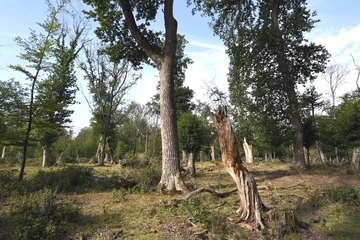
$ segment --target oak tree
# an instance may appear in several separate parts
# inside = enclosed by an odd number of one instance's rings
[[[166,190],[185,190],[185,186],[181,179],[180,171],[179,147],[176,120],[176,111],[174,95],[174,81],[175,55],[177,47],[177,23],[173,13],[173,0],[162,1],[156,0],[144,1],[114,0],[82,0],[94,9],[86,12],[89,16],[94,18],[98,21],[100,25],[96,32],[97,36],[103,41],[109,43],[108,53],[114,53],[114,58],[121,58],[128,59],[137,67],[141,67],[141,63],[150,63],[150,59],[155,66],[159,69],[160,83],[160,111],[162,146],[162,176],[160,182],[160,188]],[[163,15],[164,27],[165,25],[164,33],[151,29],[151,25],[159,15]]]

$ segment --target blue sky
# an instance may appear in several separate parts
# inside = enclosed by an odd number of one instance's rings
[[[184,34],[189,43],[186,49],[186,53],[194,62],[187,71],[185,84],[196,91],[195,99],[206,100],[205,87],[209,84],[215,84],[222,90],[227,91],[226,75],[228,66],[228,59],[225,53],[225,49],[218,37],[214,36],[208,25],[209,20],[198,15],[192,16],[190,8],[186,8],[186,0],[175,0],[174,14],[178,22],[178,33]],[[309,40],[324,45],[332,53],[331,62],[348,64],[352,72],[348,79],[349,83],[340,88],[339,95],[355,88],[355,81],[356,75],[350,54],[353,54],[358,64],[360,65],[360,17],[358,13],[360,6],[360,0],[308,0],[308,7],[318,13],[317,18],[321,20],[313,31],[307,35]],[[29,28],[38,29],[35,22],[43,22],[46,18],[46,6],[44,0],[0,0],[0,80],[6,80],[13,77],[19,81],[23,81],[24,76],[14,72],[5,66],[22,62],[17,57],[20,51],[13,40],[17,35],[25,38],[29,36]],[[156,70],[146,67],[142,73],[143,77],[125,98],[145,104],[155,94],[158,74]],[[89,125],[91,113],[82,95],[79,91],[77,97],[81,104],[72,107],[75,111],[72,125],[76,131]],[[324,80],[319,78],[315,84],[320,92],[327,93],[329,88]],[[79,81],[83,89],[86,90],[86,84],[80,76]],[[81,6],[81,1],[73,1],[73,5],[77,7]],[[161,21],[156,23],[157,27],[161,28]]]

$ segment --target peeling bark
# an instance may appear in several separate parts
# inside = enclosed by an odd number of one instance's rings
[[[233,130],[229,119],[227,116],[227,112],[226,107],[219,106],[216,114],[210,112],[210,116],[214,124],[218,134],[222,156],[222,160],[227,171],[233,179],[237,187],[240,199],[240,206],[237,212],[240,216],[239,221],[251,222],[255,223],[256,227],[260,229],[265,228],[261,216],[261,211],[267,209],[262,202],[258,192],[256,182],[254,178],[243,165],[238,148]]]

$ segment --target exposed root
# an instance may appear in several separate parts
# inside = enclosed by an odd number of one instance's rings
[[[232,191],[222,192],[218,192],[213,189],[214,188],[208,187],[202,187],[204,188],[199,188],[193,191],[188,193],[181,198],[177,199],[175,199],[173,200],[178,202],[185,201],[186,201],[190,199],[192,197],[201,193],[206,192],[210,193],[215,196],[222,198],[226,197],[233,193],[237,192],[237,189],[231,190]]]

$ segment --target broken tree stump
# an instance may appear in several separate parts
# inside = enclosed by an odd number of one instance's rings
[[[219,140],[222,158],[225,168],[236,184],[240,200],[240,206],[237,212],[240,216],[239,221],[243,221],[251,223],[255,223],[256,228],[261,229],[265,228],[261,215],[261,211],[268,210],[263,203],[258,192],[256,182],[254,178],[243,165],[238,148],[233,130],[229,119],[227,115],[227,109],[223,106],[219,106],[216,114],[211,112],[210,111],[210,116],[217,131]]]

